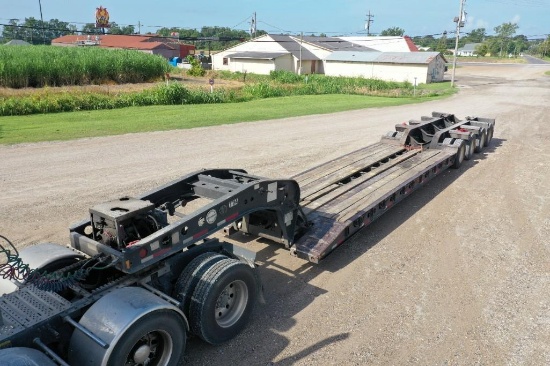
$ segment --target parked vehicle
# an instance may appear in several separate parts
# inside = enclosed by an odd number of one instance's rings
[[[1,237],[4,243],[0,249],[8,259],[0,268],[4,279],[0,283],[0,365],[176,365],[182,362],[187,336],[191,333],[212,344],[220,344],[234,337],[246,326],[261,291],[260,279],[255,269],[255,252],[211,237],[222,230],[229,236],[238,231],[266,238],[289,249],[291,254],[317,264],[357,231],[371,223],[403,199],[448,168],[456,168],[491,142],[495,119],[471,117],[461,120],[450,114],[433,112],[432,116],[398,125],[378,142],[308,170],[289,179],[270,179],[249,174],[243,170],[213,169],[194,172],[137,197],[124,197],[90,207],[88,218],[70,228],[70,248],[48,242],[17,251],[7,238]]]

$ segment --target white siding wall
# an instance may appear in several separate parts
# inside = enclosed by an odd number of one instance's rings
[[[228,50],[222,51],[213,55],[212,56],[212,66],[214,70],[223,70],[234,71],[231,65],[223,65],[223,58],[227,57],[227,55],[240,52],[271,52],[269,53],[278,52],[288,52],[270,37],[266,35],[257,39],[258,42],[245,42],[238,45]]]
[[[274,70],[287,70],[292,71],[293,63],[292,55],[288,54],[280,57],[274,60],[258,59],[249,59],[235,58],[237,59],[228,58],[228,65],[224,65],[223,70],[228,70],[234,72],[245,72],[257,74],[269,75],[270,72]],[[215,69],[219,70],[222,68],[217,68]]]
[[[333,52],[323,49],[307,44],[303,44],[303,47],[307,49],[311,52],[321,60],[323,60],[331,54]],[[324,66],[324,62],[320,61],[313,61],[311,62],[316,62],[315,71],[316,74],[323,74],[325,73]],[[311,64],[307,69],[303,67],[304,74],[308,74],[311,73]]]
[[[415,76],[417,84],[428,82],[428,65],[412,65],[390,64],[365,63],[353,62],[327,61],[325,64],[325,74],[329,76],[338,76],[359,77],[379,79],[389,81],[395,81],[400,82],[407,81],[414,83]]]
[[[294,71],[294,59],[291,54],[289,54],[276,58],[275,61],[276,70],[279,70]]]
[[[274,60],[268,60],[246,59],[229,59],[229,70],[233,72],[245,72],[259,74],[269,74],[271,70],[275,70],[275,64]]]

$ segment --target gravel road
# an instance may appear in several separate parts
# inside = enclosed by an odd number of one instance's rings
[[[20,247],[41,241],[68,243],[67,226],[87,216],[89,206],[124,195],[135,195],[198,168],[243,168],[255,175],[285,178],[325,161],[374,142],[397,123],[439,111],[496,118],[497,122],[492,146],[457,170],[450,170],[421,189],[368,228],[361,231],[317,266],[292,257],[281,247],[253,240],[243,244],[258,251],[259,269],[265,288],[266,303],[258,305],[249,327],[233,341],[215,348],[194,339],[187,343],[186,360],[193,365],[550,365],[550,149],[550,77],[544,76],[550,65],[476,65],[457,68],[457,81],[461,93],[446,100],[403,106],[205,128],[0,147],[0,234],[12,239]]]

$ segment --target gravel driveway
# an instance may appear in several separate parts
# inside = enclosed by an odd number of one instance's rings
[[[292,257],[281,247],[259,240],[241,240],[244,245],[257,250],[267,303],[258,306],[250,326],[236,339],[220,347],[208,346],[197,340],[187,342],[187,362],[199,365],[476,365],[550,365],[550,149],[550,77],[544,76],[550,65],[519,65],[465,66],[456,70],[460,94],[445,100],[411,105],[214,127],[46,143],[0,146],[0,234],[12,239],[19,247],[41,241],[68,243],[68,225],[87,216],[89,206],[123,195],[135,195],[198,168],[243,168],[253,174],[271,177],[288,177],[317,164],[377,141],[379,137],[398,123],[437,111],[496,118],[497,122],[492,146],[459,169],[446,172],[390,211],[376,223],[358,233],[318,266]]]

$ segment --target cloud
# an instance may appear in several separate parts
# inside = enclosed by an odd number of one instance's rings
[[[491,29],[490,28],[490,26],[489,22],[483,19],[479,18],[479,19],[473,16],[467,16],[466,28],[467,31],[475,29],[484,28],[487,30]]]
[[[511,22],[514,24],[519,24],[520,18],[521,18],[519,14],[517,14],[512,18]]]

